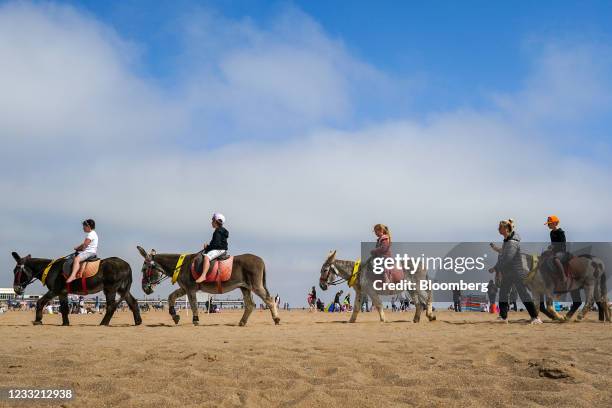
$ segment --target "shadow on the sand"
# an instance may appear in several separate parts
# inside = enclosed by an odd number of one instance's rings
[[[144,326],[149,327],[168,327],[191,326],[195,326],[190,322],[185,322],[180,324],[162,323],[147,324]],[[219,327],[223,326],[230,327],[240,327],[239,324],[235,323],[223,323],[202,324],[201,321],[197,327]]]
[[[357,321],[353,323],[349,323],[349,321],[347,320],[344,320],[340,321],[317,321],[313,323],[318,324],[352,324],[350,325],[357,324],[388,324],[405,323],[409,323],[413,324],[413,320],[394,320],[383,323],[379,321],[361,321],[357,320]],[[421,323],[430,323],[426,320],[424,321],[419,322]]]

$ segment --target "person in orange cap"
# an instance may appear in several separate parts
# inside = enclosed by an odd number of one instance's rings
[[[551,246],[550,247],[554,254],[554,262],[556,266],[559,282],[565,282],[565,274],[563,262],[567,260],[567,252],[565,231],[559,227],[560,220],[555,214],[547,217],[546,225],[549,227],[550,231]]]

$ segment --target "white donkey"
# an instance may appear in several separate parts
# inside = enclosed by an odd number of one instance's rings
[[[353,310],[349,322],[354,323],[361,308],[361,303],[362,295],[365,294],[371,299],[374,306],[378,311],[381,322],[386,322],[383,306],[379,296],[384,295],[396,295],[404,291],[382,291],[374,289],[372,284],[374,275],[369,267],[368,262],[359,266],[357,271],[355,271],[356,262],[352,261],[336,259],[336,250],[330,252],[321,269],[320,280],[319,285],[322,290],[327,290],[328,286],[350,281],[354,274],[354,270],[357,275],[352,286],[355,291],[355,298]],[[426,269],[421,266],[413,274],[404,272],[404,279],[414,283],[415,290],[407,290],[411,298],[415,304],[416,310],[413,322],[418,323],[420,320],[421,313],[424,307],[429,321],[435,321],[436,317],[432,309],[432,290],[423,291],[419,289],[419,281],[428,279]]]

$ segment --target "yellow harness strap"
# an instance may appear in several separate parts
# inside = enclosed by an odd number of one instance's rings
[[[349,278],[348,285],[350,287],[352,287],[355,283],[357,279],[359,274],[359,270],[361,259],[358,259],[355,263],[352,273],[351,277]]]
[[[177,280],[181,270],[182,265],[187,254],[181,254],[177,262],[172,278],[172,284],[176,283]]]
[[[60,258],[58,259],[52,260],[45,268],[42,275],[41,280],[42,285],[44,286],[48,274],[51,268],[57,260],[62,259],[64,258]]]
[[[525,277],[524,282],[526,284],[531,282],[534,278],[538,268],[538,255],[534,254],[533,253],[532,258],[533,259],[531,269],[528,275]]]

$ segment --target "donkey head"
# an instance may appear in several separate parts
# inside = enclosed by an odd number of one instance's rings
[[[335,278],[335,271],[333,267],[336,255],[336,250],[332,250],[334,251],[330,251],[326,260],[323,264],[321,268],[320,274],[319,285],[322,290],[327,290],[329,282],[332,282]]]
[[[20,257],[16,252],[12,252],[13,257],[17,263],[14,269],[14,278],[13,289],[16,294],[19,295],[23,294],[24,291],[27,286],[33,279],[33,271],[27,266],[27,262],[31,259],[31,255],[27,255],[26,257]]]
[[[153,248],[149,254],[141,247],[137,246],[139,253],[143,256],[144,260],[141,270],[142,272],[142,289],[145,294],[149,295],[153,293],[156,285],[160,282],[163,276],[164,270],[155,260],[156,251]]]

